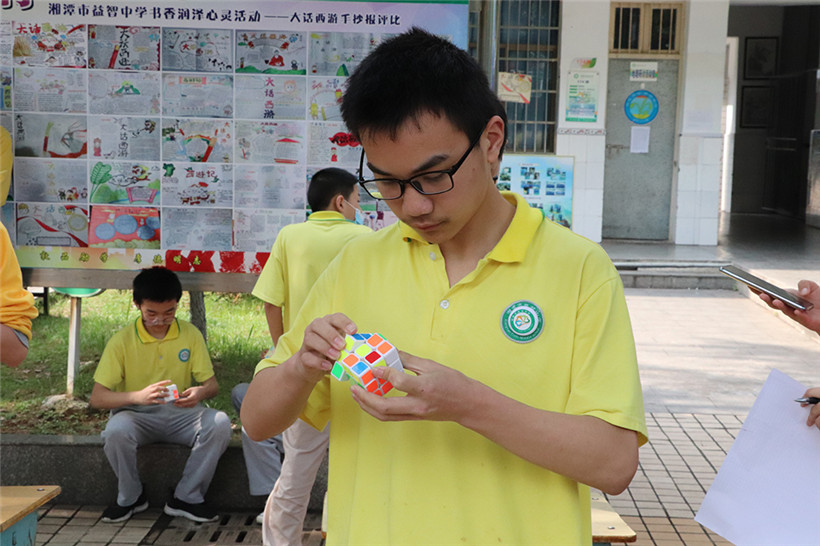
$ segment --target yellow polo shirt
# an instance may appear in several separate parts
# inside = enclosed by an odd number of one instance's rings
[[[646,426],[633,338],[620,277],[601,247],[546,219],[516,194],[503,194],[517,209],[506,234],[470,274],[450,288],[439,246],[428,243],[406,225],[398,224],[351,242],[319,279],[290,331],[284,335],[271,359],[261,361],[256,371],[282,362],[299,349],[305,327],[313,318],[340,310],[350,317],[362,332],[379,332],[400,349],[450,366],[510,397],[537,408],[577,415],[591,415],[639,433],[641,445],[646,442]],[[589,488],[526,461],[480,435],[451,422],[412,421],[383,423],[365,414],[351,398],[348,385],[326,376],[315,388],[301,417],[319,429],[332,418],[330,447],[328,544],[542,544],[577,545],[591,542]]]
[[[252,291],[253,295],[266,302],[282,308],[284,330],[287,331],[314,283],[341,249],[352,239],[366,233],[371,233],[370,228],[350,222],[340,213],[333,211],[319,211],[311,214],[305,223],[287,225],[281,229],[273,245],[269,258]]]
[[[0,323],[22,333],[31,339],[32,319],[37,317],[38,312],[34,304],[34,296],[23,287],[21,270],[8,233],[4,225],[0,224]]]
[[[170,380],[176,385],[181,393],[192,385],[192,378],[201,383],[213,377],[214,373],[206,344],[200,331],[188,322],[176,319],[163,339],[156,339],[147,332],[139,315],[132,324],[125,327],[112,336],[105,348],[94,376],[94,381],[113,391],[122,392],[138,391],[159,381]]]

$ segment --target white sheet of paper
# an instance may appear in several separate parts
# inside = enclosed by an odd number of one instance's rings
[[[631,126],[630,153],[649,153],[650,127],[646,126]]]
[[[806,425],[809,409],[793,401],[804,394],[806,387],[778,370],[772,370],[694,519],[736,545],[817,545],[820,541],[820,511],[817,500],[820,495],[820,430]]]

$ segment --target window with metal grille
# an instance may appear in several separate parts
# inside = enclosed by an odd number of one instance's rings
[[[616,2],[611,5],[611,53],[676,55],[680,53],[683,5],[676,3],[630,3]]]
[[[532,92],[529,104],[506,102],[508,121],[508,142],[506,150],[512,153],[553,153],[555,148],[558,90],[560,4],[559,0],[500,0],[499,8],[498,71],[532,75]]]

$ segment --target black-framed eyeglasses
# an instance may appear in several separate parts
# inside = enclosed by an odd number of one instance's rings
[[[359,183],[370,196],[378,200],[394,200],[403,196],[407,184],[411,185],[417,192],[423,195],[434,195],[444,193],[451,190],[454,186],[453,176],[465,161],[479,141],[483,131],[471,142],[468,149],[456,163],[448,169],[421,173],[408,179],[380,178],[366,180],[362,177],[365,154],[363,149],[361,155],[359,169]]]

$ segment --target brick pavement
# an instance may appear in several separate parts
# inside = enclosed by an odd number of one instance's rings
[[[638,534],[637,546],[728,544],[692,520],[771,368],[778,368],[806,384],[820,384],[820,336],[802,335],[788,320],[735,291],[661,290],[627,290],[627,300],[632,318],[645,397],[650,442],[641,448],[641,465],[630,487],[621,495],[608,497],[610,502]],[[120,526],[98,522],[103,507],[68,507],[57,504],[45,509],[38,530],[38,543],[51,546],[124,544],[258,544],[258,526],[252,522],[254,514],[228,514],[217,524],[198,525],[165,516],[156,507]],[[319,546],[323,542],[318,532],[305,532],[305,544]],[[305,528],[316,529],[319,521],[314,518]]]

